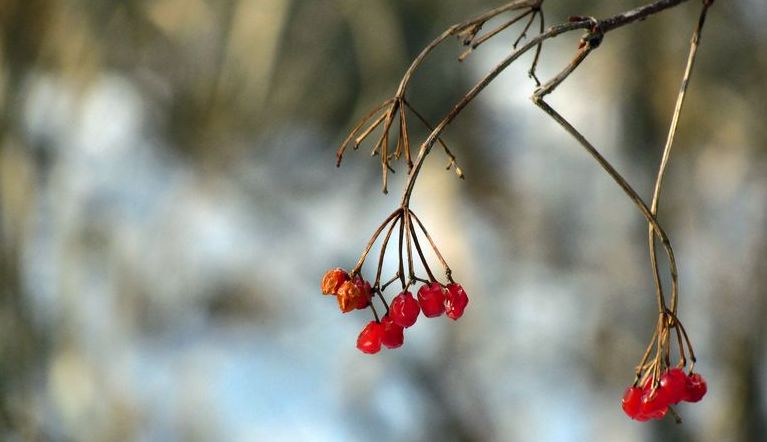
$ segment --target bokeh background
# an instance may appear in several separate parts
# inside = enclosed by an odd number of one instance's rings
[[[393,176],[390,196],[380,194],[380,167],[364,152],[350,153],[339,170],[334,167],[334,149],[362,112],[393,94],[400,75],[420,48],[447,26],[500,3],[488,0],[125,0],[1,0],[0,13],[0,439],[14,441],[215,441],[512,440],[535,441],[755,441],[767,435],[767,86],[767,3],[761,0],[719,1],[711,10],[666,183],[659,217],[675,245],[681,273],[681,316],[693,340],[710,391],[702,403],[677,407],[685,422],[636,423],[624,417],[618,402],[655,324],[655,309],[643,218],[605,173],[553,122],[528,100],[535,85],[526,77],[529,56],[512,66],[467,109],[445,134],[466,174],[464,182],[444,170],[445,156],[435,148],[418,183],[412,202],[472,299],[461,321],[420,319],[399,350],[363,356],[353,344],[369,313],[340,314],[334,300],[319,293],[319,280],[328,267],[352,267],[374,229],[398,203],[403,173]],[[610,33],[600,47],[549,100],[590,138],[646,198],[650,192],[700,1],[693,1],[644,22]],[[432,121],[439,119],[464,92],[509,51],[518,27],[480,48],[463,65],[456,62],[459,44],[445,44],[416,76],[409,98]],[[570,15],[608,16],[643,3],[632,0],[547,3],[547,23],[563,22]],[[538,74],[545,79],[563,68],[575,51],[579,32],[546,43]]]

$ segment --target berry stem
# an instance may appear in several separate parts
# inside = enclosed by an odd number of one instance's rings
[[[656,324],[648,346],[643,355],[636,369],[636,376],[634,386],[637,386],[640,379],[645,368],[645,365],[652,351],[655,346],[656,341],[656,337],[658,333],[658,328],[657,324]]]
[[[372,299],[369,305],[371,309],[376,322],[379,322],[380,324],[380,320],[377,312],[373,304]],[[387,308],[387,313],[388,311],[388,306]],[[380,292],[379,295],[380,297]]]
[[[394,220],[389,227],[386,234],[382,244],[379,259],[374,285],[379,287],[383,263],[388,243],[394,228],[400,220],[402,216],[396,216]],[[399,209],[396,213],[397,215],[401,215],[401,211]]]
[[[437,281],[436,280],[426,260],[423,252],[419,242],[417,236],[415,229],[411,221],[409,225],[410,230],[416,250],[418,254],[426,272],[431,282]]]
[[[406,281],[404,272],[403,255],[403,249],[404,229],[407,218],[407,212],[403,210],[403,214],[400,220],[399,231],[399,246],[398,261],[399,269],[398,271],[403,290],[405,290],[406,285]]]
[[[702,31],[708,9],[713,2],[704,1],[696,27],[691,38],[689,54],[672,116],[671,122],[656,179],[650,209],[651,213],[654,217],[657,213],[662,187],[663,179],[668,163],[679,119],[695,61]],[[648,238],[650,258],[657,289],[662,297],[662,288],[660,280],[653,227],[648,226]],[[671,302],[671,311],[676,315],[678,298],[677,294],[673,292]]]
[[[464,177],[462,170],[459,166],[458,168],[457,160],[455,156],[450,150],[447,145],[442,139],[441,137],[437,137],[437,141],[442,147],[445,153],[449,157],[448,170],[451,166],[455,166],[455,171],[458,176],[463,179]],[[411,110],[422,123],[430,132],[434,130],[433,126],[428,122],[424,116],[413,107],[409,103],[406,99],[403,98],[403,103],[407,108]],[[411,161],[409,169],[412,168],[412,163]]]
[[[473,41],[468,49],[463,53],[461,55],[458,60],[463,61],[479,46],[483,43],[509,27],[530,14],[535,10],[531,9],[521,14],[516,16],[478,38]]]
[[[390,98],[377,106],[360,120],[344,141],[342,143],[339,147],[336,154],[337,158],[336,166],[339,167],[343,157],[344,152],[351,141],[357,133],[365,124],[370,118],[392,102],[395,98]],[[354,148],[356,149],[363,138],[364,139],[379,123],[378,119],[372,126],[365,131],[365,137],[359,137],[355,140],[355,144]]]
[[[452,283],[450,275],[452,273],[448,265],[434,242],[425,227],[420,220],[411,209],[407,209],[408,211],[416,221],[418,225],[426,237],[435,253],[445,270],[446,274]]]
[[[410,212],[409,210],[404,212],[404,227],[406,239],[406,248],[408,263],[408,277],[411,281],[415,276],[413,258],[412,254],[411,235],[411,231],[412,229]]]
[[[681,331],[679,325],[678,327],[678,322],[675,322],[674,329],[676,333],[678,345],[679,345],[680,361],[679,366],[681,368],[686,366],[686,359],[687,361],[686,352],[683,343],[683,339]]]
[[[380,288],[381,291],[385,291],[388,286],[399,279],[400,277],[399,272],[397,272],[390,280],[383,284]]]
[[[384,221],[377,229],[371,237],[366,246],[357,263],[351,272],[351,276],[358,275],[362,267],[367,256],[378,237],[386,226],[388,224],[394,219],[400,215],[403,209],[402,208],[398,208],[387,217]],[[384,246],[382,250],[385,250],[385,243]],[[379,276],[380,274],[380,265],[379,267]],[[388,234],[387,237],[388,240]]]

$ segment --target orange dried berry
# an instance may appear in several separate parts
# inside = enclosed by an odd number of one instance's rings
[[[337,295],[338,304],[342,312],[345,313],[349,312],[355,309],[363,295],[357,285],[350,281],[346,281],[338,288]]]
[[[323,278],[321,284],[322,293],[326,295],[336,295],[342,284],[350,279],[349,275],[342,269],[336,268],[328,271]]]

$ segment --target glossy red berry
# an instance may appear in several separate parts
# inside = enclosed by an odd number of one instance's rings
[[[372,296],[370,283],[358,275],[353,278],[353,282],[359,291],[360,295],[356,298],[356,302],[353,308],[359,309],[363,309],[369,306],[371,301]]]
[[[444,290],[440,284],[436,282],[423,285],[418,291],[418,302],[423,313],[427,317],[431,318],[440,316],[445,310],[445,301]]]
[[[664,372],[660,379],[660,386],[659,391],[665,401],[670,404],[676,404],[685,399],[687,392],[687,377],[682,369],[678,368],[673,368]]]
[[[372,321],[367,324],[358,337],[356,346],[361,352],[369,354],[374,354],[380,351],[384,332],[383,325],[375,321]]]
[[[707,391],[707,386],[706,382],[700,374],[696,373],[688,376],[686,380],[686,394],[684,400],[691,402],[696,402],[700,401]]]
[[[468,303],[468,298],[464,290],[460,284],[452,283],[446,286],[445,305],[446,315],[451,319],[456,320],[462,316]]]
[[[639,415],[640,410],[642,393],[642,389],[638,387],[630,387],[625,390],[622,401],[622,407],[624,411],[629,417],[633,419],[637,419]]]
[[[337,268],[328,271],[323,277],[321,284],[322,293],[326,295],[336,295],[338,290],[344,282],[349,281],[349,275],[343,269]]]
[[[381,320],[381,324],[383,328],[383,332],[382,341],[383,345],[390,349],[398,348],[404,343],[404,328],[401,326],[396,324],[389,315],[385,315]]]
[[[640,402],[640,409],[638,417],[638,420],[661,419],[664,417],[668,410],[668,404],[660,392],[659,388],[653,389],[649,378],[642,391],[642,396]]]
[[[391,302],[389,314],[394,322],[396,324],[406,328],[411,326],[416,322],[420,309],[418,303],[408,290],[397,295]]]

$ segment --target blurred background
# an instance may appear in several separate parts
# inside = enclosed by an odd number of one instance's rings
[[[435,148],[415,189],[413,204],[471,299],[460,321],[423,318],[407,332],[404,347],[370,356],[355,349],[356,334],[371,317],[365,310],[341,315],[334,300],[319,293],[320,276],[331,267],[351,268],[376,227],[398,204],[404,176],[401,165],[386,196],[380,193],[380,165],[364,151],[348,154],[340,170],[334,167],[334,150],[362,113],[391,95],[411,58],[446,27],[502,2],[487,0],[221,0],[1,0],[0,17],[0,439],[12,441],[395,441],[469,440],[576,441],[755,441],[767,435],[767,86],[767,3],[761,1],[717,2],[711,10],[668,173],[659,218],[673,241],[680,267],[680,315],[691,337],[710,391],[702,402],[677,407],[685,423],[631,421],[621,412],[620,399],[655,325],[655,307],[643,217],[611,180],[565,132],[530,102],[529,55],[507,70],[450,127],[445,136],[467,177],[463,181],[443,169],[448,160]],[[700,2],[694,1],[608,35],[600,48],[548,100],[585,133],[644,196],[649,197]],[[408,97],[432,122],[442,117],[459,96],[509,52],[519,26],[484,45],[460,65],[458,42],[448,42],[417,74]],[[547,23],[559,23],[571,15],[608,16],[644,3],[633,0],[546,3]],[[573,57],[580,32],[546,43],[538,72],[549,79]]]

